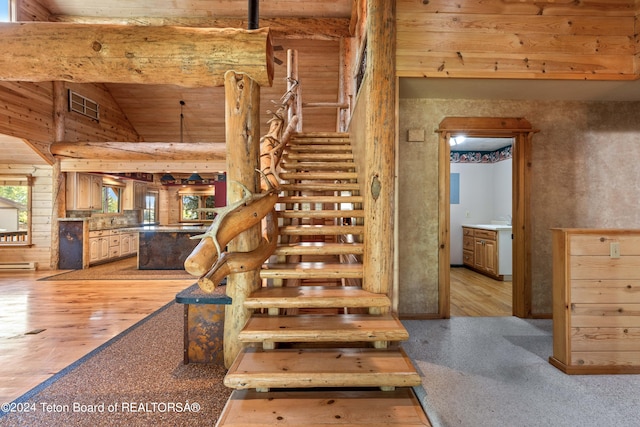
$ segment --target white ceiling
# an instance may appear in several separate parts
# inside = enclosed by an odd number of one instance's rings
[[[469,137],[462,142],[450,147],[450,151],[495,151],[510,145],[514,142],[512,137],[504,138],[491,138]]]

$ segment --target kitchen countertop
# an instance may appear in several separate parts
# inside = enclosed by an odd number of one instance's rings
[[[508,230],[512,230],[512,226],[510,225],[498,224],[462,224],[463,227],[466,227],[482,229],[495,231]]]
[[[123,231],[144,232],[188,232],[192,231],[199,232],[205,232],[209,228],[205,226],[185,225],[150,225],[148,226],[130,227],[123,229]]]

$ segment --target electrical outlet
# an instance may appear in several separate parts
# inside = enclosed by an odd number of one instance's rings
[[[470,211],[466,211],[465,213],[465,217],[468,218],[470,217]]]
[[[618,242],[611,242],[610,245],[610,258],[620,258],[620,243]]]

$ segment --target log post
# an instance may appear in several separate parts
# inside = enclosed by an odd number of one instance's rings
[[[53,202],[51,224],[51,248],[50,267],[57,270],[59,261],[59,223],[58,218],[66,217],[66,175],[62,172],[59,158],[54,160],[52,171],[53,191],[52,198]],[[64,140],[65,136],[66,103],[67,99],[65,92],[65,83],[58,81],[53,81],[53,106],[54,142]]]
[[[394,23],[395,3],[384,0],[368,0],[367,5],[367,56],[368,78],[364,80],[370,97],[367,108],[366,129],[367,140],[366,144],[365,197],[364,209],[365,213],[364,256],[366,260],[363,281],[363,288],[373,292],[390,294],[393,281],[393,253],[395,185],[396,93],[395,60],[395,27]]]
[[[260,86],[247,75],[229,71],[225,75],[225,103],[227,162],[227,190],[228,204],[242,199],[242,188],[235,183],[241,183],[254,193],[259,191],[257,168],[259,167],[260,133],[259,121],[260,115]],[[227,278],[226,293],[232,300],[232,305],[225,306],[224,346],[225,367],[229,368],[242,348],[237,336],[250,316],[250,311],[244,308],[244,301],[249,294],[260,287],[259,269],[248,272],[233,274]],[[228,244],[229,252],[246,252],[256,249],[261,241],[261,225],[257,224],[239,235]]]

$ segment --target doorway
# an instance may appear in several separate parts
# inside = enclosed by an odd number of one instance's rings
[[[512,157],[512,211],[511,215],[512,231],[512,314],[519,317],[530,317],[531,313],[530,253],[528,249],[530,245],[529,221],[528,217],[530,156],[532,136],[535,132],[527,121],[522,118],[449,117],[443,120],[439,126],[439,227],[440,231],[439,262],[439,310],[442,317],[446,318],[450,317],[451,281],[450,263],[451,235],[450,206],[450,161],[451,155],[450,140],[455,137],[487,137],[513,138]]]
[[[449,138],[450,156],[450,199],[449,207],[450,229],[450,315],[467,317],[512,316],[512,244],[511,233],[513,168],[512,159],[513,137],[471,137],[459,136]],[[484,245],[486,236],[491,238],[488,244]]]

